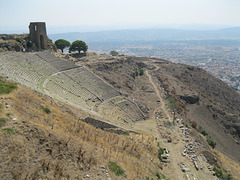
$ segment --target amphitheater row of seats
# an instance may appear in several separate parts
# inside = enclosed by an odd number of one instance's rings
[[[131,102],[126,100],[127,101],[123,101],[114,105],[118,106],[121,109],[134,121],[138,121],[144,119],[144,117],[139,109],[137,109],[136,105]]]
[[[116,98],[122,96],[114,88],[107,84],[102,80],[86,68],[72,65],[74,63],[67,62],[62,63],[63,61],[53,56],[51,53],[47,52],[48,53],[26,53],[22,54],[18,53],[5,54],[0,57],[0,73],[3,74],[16,81],[31,88],[39,91],[46,90],[47,94],[55,97],[60,100],[67,101],[72,104],[76,106],[80,106],[88,109],[92,109],[95,104],[96,99],[103,101],[112,98]],[[122,109],[130,117],[135,121],[142,119],[141,114],[136,109],[133,104],[129,103],[122,98],[120,98],[120,102],[115,102],[116,107]],[[44,86],[42,88],[41,86],[45,80]],[[64,68],[68,70],[61,71]],[[60,63],[60,66],[56,65],[56,64]]]
[[[131,102],[123,97],[121,96],[117,96],[115,97],[110,100],[112,104],[119,108],[127,114],[129,118],[133,121],[137,121],[145,119],[144,118],[144,116],[139,108],[137,108],[137,106],[132,102]]]
[[[104,100],[108,99],[112,97],[118,96],[121,94],[114,89],[114,88],[107,84],[102,80],[94,74],[87,69],[83,67],[80,68],[77,68],[66,71],[64,73],[70,77],[76,82],[80,84],[88,89],[99,98],[99,99]]]
[[[64,71],[70,69],[77,68],[78,66],[71,62],[65,61],[58,58],[49,52],[41,52],[36,55],[38,56],[47,62],[59,71]]]
[[[58,70],[51,66],[48,65],[50,64],[44,61],[34,54],[33,53],[29,53],[22,55],[18,53],[13,53],[11,54],[5,54],[0,57],[0,73],[5,75],[14,80],[22,84],[32,88],[36,90],[40,90],[39,86],[42,81],[50,75],[57,72]]]
[[[76,83],[76,81],[72,80],[72,75],[71,78],[64,73],[62,72],[52,76],[47,80],[46,87],[45,87],[50,93],[50,95],[61,100],[69,101],[73,103],[75,105],[80,105],[80,106],[88,109],[92,109],[95,104],[93,100],[97,98],[97,97],[80,84]],[[141,113],[133,103],[126,100],[123,97],[119,96],[115,96],[112,101],[115,104],[116,108],[119,108],[127,114],[129,118],[133,120],[133,121],[137,121],[142,119],[144,118]],[[89,85],[88,88],[90,88]]]
[[[86,101],[85,97],[83,97],[83,93],[79,93],[81,94],[79,95],[75,92],[71,92],[63,83],[62,86],[60,84],[56,83],[55,82],[51,80],[47,80],[46,87],[43,89],[48,91],[48,94],[55,98],[60,100],[71,104],[77,107],[83,107],[90,110],[91,108],[91,102]],[[92,102],[92,106],[94,105]]]
[[[107,84],[102,80],[94,74],[87,69],[83,67],[79,67],[74,64],[73,63],[64,61],[56,57],[49,52],[40,52],[42,53],[38,53],[38,56],[43,59],[49,63],[54,67],[68,76],[77,83],[83,87],[84,87],[93,94],[97,97],[102,100],[105,100],[112,97],[121,95],[116,91],[116,90]]]
[[[63,89],[60,91],[57,92],[66,92],[71,94],[71,96],[75,96],[75,99],[79,99],[78,101],[84,102],[96,99],[97,97],[84,87],[74,81],[68,76],[63,73],[59,72],[61,73],[58,73],[49,77],[45,86],[46,86],[45,88],[50,92],[54,92],[56,88],[56,87],[59,89]],[[65,97],[66,98],[68,97],[62,93],[58,95]],[[53,88],[54,86],[55,88]]]

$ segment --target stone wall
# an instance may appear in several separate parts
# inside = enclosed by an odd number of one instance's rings
[[[38,49],[46,50],[48,47],[48,43],[47,41],[48,39],[46,31],[46,27],[45,22],[31,22],[29,26],[29,36],[33,44],[33,46],[34,46]]]

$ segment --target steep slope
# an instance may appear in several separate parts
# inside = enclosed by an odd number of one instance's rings
[[[7,95],[1,95],[1,111],[0,116],[6,120],[4,124],[1,124],[0,137],[0,147],[1,151],[0,156],[0,179],[82,179],[86,178],[95,179],[137,179],[156,178],[156,174],[160,172],[161,165],[158,156],[157,144],[153,136],[128,132],[118,134],[97,128],[80,120],[90,116],[84,112],[57,101],[49,97],[36,92],[20,85],[19,84],[17,90]],[[110,162],[116,162],[124,171],[124,176],[117,176],[112,172],[108,166]]]
[[[236,160],[240,160],[240,124],[239,120],[240,114],[240,94],[225,84],[225,83],[211,75],[202,69],[181,64],[176,64],[159,59],[154,59],[130,57],[122,64],[110,62],[98,63],[98,62],[87,65],[94,70],[94,72],[106,79],[110,83],[117,88],[124,94],[138,101],[140,106],[143,104],[147,109],[154,108],[156,96],[148,92],[153,92],[153,87],[149,83],[145,76],[133,76],[137,68],[137,70],[142,68],[147,69],[152,73],[156,83],[164,90],[166,102],[171,97],[175,98],[178,105],[177,109],[178,115],[184,119],[186,123],[191,124],[192,120],[198,124],[198,128],[201,126],[216,140],[218,149],[227,154]],[[151,103],[147,103],[149,99]],[[149,114],[152,114],[151,109]]]
[[[159,66],[159,70],[155,74],[158,79],[165,88],[169,95],[176,97],[178,101],[184,103],[185,113],[184,117],[190,122],[193,121],[197,122],[198,126],[203,126],[206,130],[217,142],[217,148],[238,161],[240,158],[240,124],[239,120],[240,114],[240,94],[233,90],[220,80],[214,77],[202,69],[184,65],[168,63],[164,65]]]
[[[127,97],[133,98],[139,105],[139,107],[145,107],[150,116],[146,122],[139,123],[135,123],[135,128],[140,127],[145,130],[149,129],[152,134],[160,134],[160,142],[170,149],[173,154],[171,160],[170,166],[168,166],[168,170],[172,169],[173,175],[178,169],[179,163],[186,161],[181,156],[181,149],[184,149],[184,146],[188,146],[185,142],[199,142],[203,145],[203,149],[198,150],[194,150],[198,156],[202,154],[208,158],[209,162],[216,165],[221,156],[215,157],[211,147],[207,145],[206,137],[200,135],[198,131],[190,127],[190,134],[185,134],[185,130],[181,129],[185,126],[191,127],[192,123],[196,124],[196,129],[199,129],[201,125],[216,142],[216,149],[226,154],[238,163],[240,150],[238,143],[239,134],[238,130],[239,120],[239,94],[222,82],[201,69],[180,64],[176,64],[160,59],[155,59],[131,57],[127,57],[124,61],[119,61],[117,57],[115,61],[97,61],[89,63],[88,67],[101,77],[105,79]],[[156,133],[152,124],[154,120],[157,125],[159,133]],[[177,147],[172,146],[164,143],[164,141],[172,141]],[[145,72],[143,76],[138,75],[140,69],[144,69]],[[196,178],[201,177],[200,172],[194,172]],[[225,124],[231,121],[230,128],[226,128]],[[181,130],[185,137],[182,137]],[[180,172],[176,173],[181,177]],[[181,127],[179,131],[177,126]],[[184,142],[179,144],[180,140]]]

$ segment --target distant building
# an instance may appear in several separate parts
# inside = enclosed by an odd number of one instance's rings
[[[36,47],[38,49],[46,50],[48,48],[47,41],[48,39],[46,31],[46,27],[45,22],[30,22],[29,29],[29,35],[34,47]]]

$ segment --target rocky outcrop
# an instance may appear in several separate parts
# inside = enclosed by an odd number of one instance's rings
[[[25,52],[23,51],[29,52],[34,51],[38,51],[40,50],[35,47],[30,39],[28,34],[0,34],[0,52],[10,51]],[[47,45],[48,49],[55,51],[57,50],[55,45],[49,38],[47,41]]]
[[[191,104],[195,104],[199,102],[199,97],[195,95],[191,96],[188,95],[184,96],[180,95],[180,98],[186,102],[186,103]]]
[[[16,51],[18,52],[23,51],[27,48],[26,39],[27,35],[15,35],[1,34],[0,37],[0,50],[1,52],[6,51]]]

